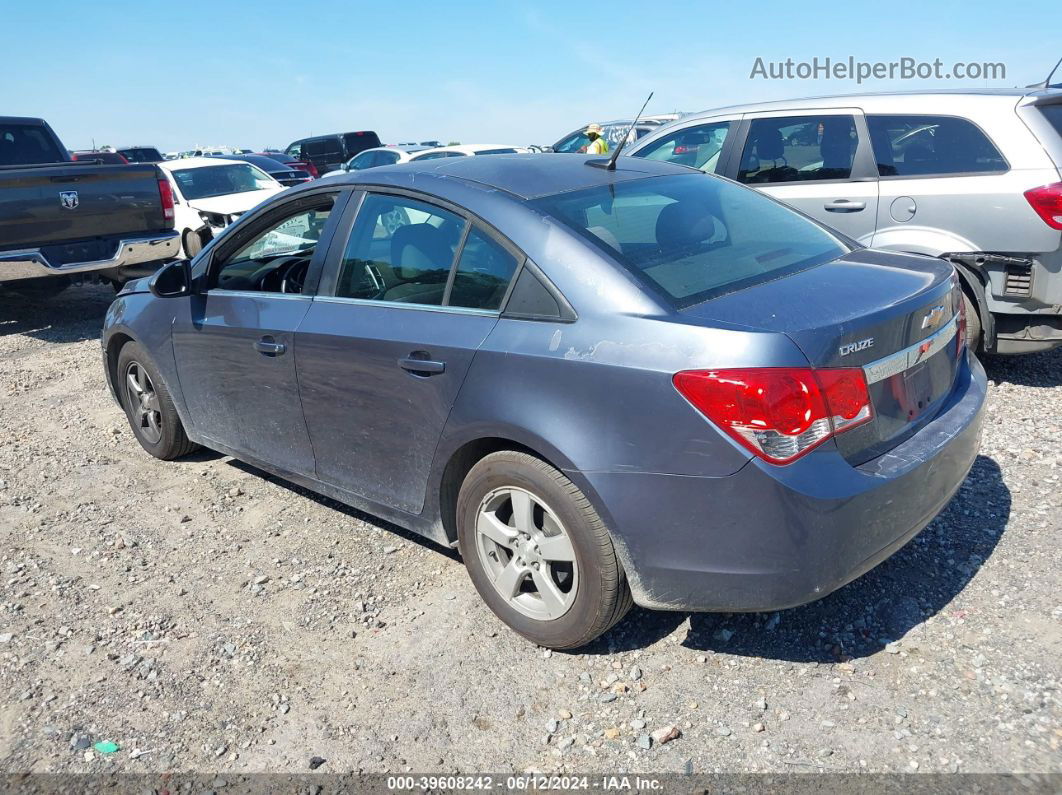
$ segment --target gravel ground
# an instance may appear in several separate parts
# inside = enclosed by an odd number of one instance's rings
[[[313,760],[321,772],[569,771],[694,772],[735,771],[1062,771],[1059,684],[1062,654],[1062,579],[1059,566],[1062,453],[1062,352],[987,362],[993,383],[982,454],[958,496],[928,529],[888,562],[833,595],[806,607],[765,615],[654,613],[638,609],[584,654],[549,653],[511,634],[481,603],[455,554],[225,457],[205,452],[176,463],[161,463],[142,453],[105,389],[97,336],[112,293],[101,287],[74,287],[50,302],[30,303],[0,294],[0,771],[306,771]],[[121,747],[108,755],[93,748],[105,740]]]

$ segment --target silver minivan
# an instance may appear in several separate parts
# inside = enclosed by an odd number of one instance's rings
[[[688,115],[649,134],[632,145],[630,155],[684,164],[758,188],[870,247],[918,253],[951,260],[964,280],[971,345],[991,353],[1027,353],[1062,344],[1062,89],[1008,89],[853,95],[735,106]]]

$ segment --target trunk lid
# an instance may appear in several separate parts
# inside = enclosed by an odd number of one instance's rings
[[[689,321],[723,322],[787,334],[816,368],[863,367],[875,413],[872,421],[837,435],[836,444],[847,460],[856,465],[881,454],[903,441],[938,413],[952,389],[959,363],[955,341],[958,304],[952,281],[953,268],[949,263],[935,258],[862,249],[834,261],[792,275],[720,297],[684,310],[683,315]]]
[[[158,184],[159,172],[153,164],[111,165],[61,163],[53,165],[8,169],[0,169],[0,249],[36,248],[48,245],[141,233],[172,228],[172,222],[164,218]]]

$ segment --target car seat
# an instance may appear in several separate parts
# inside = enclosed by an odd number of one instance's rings
[[[838,119],[824,120],[822,140],[820,144],[820,151],[822,158],[822,167],[815,172],[816,179],[846,179],[850,177],[856,141],[852,138],[852,123],[847,119]]]
[[[449,271],[452,263],[454,250],[446,233],[430,223],[420,223],[400,226],[391,238],[391,266],[398,283],[386,289],[383,296],[383,300],[437,305],[441,304]]]

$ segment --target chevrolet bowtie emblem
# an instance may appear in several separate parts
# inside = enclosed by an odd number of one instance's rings
[[[934,328],[940,325],[945,316],[945,309],[943,305],[938,305],[930,309],[922,321],[921,328],[924,329]]]

